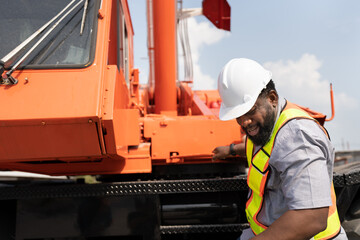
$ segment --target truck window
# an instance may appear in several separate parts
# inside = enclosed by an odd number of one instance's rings
[[[77,5],[78,1],[74,1],[68,8],[23,50],[17,60],[23,55],[43,37],[57,22],[57,25],[39,45],[34,50],[25,60],[20,66],[20,68],[65,68],[86,66],[92,61],[95,48],[95,38],[97,23],[97,11],[99,7],[99,1],[95,0],[88,0],[87,10],[83,21],[84,5],[85,1]],[[70,0],[2,0],[1,5],[2,9],[7,9],[0,14],[0,30],[2,33],[0,36],[0,60],[65,8],[72,1]],[[82,35],[80,33],[81,23],[84,22]],[[60,20],[65,13],[69,14],[60,21]],[[16,59],[12,59],[12,64],[16,62]]]
[[[120,2],[118,0],[118,15],[117,13],[118,18],[117,23],[118,21],[118,68],[123,70],[125,80],[128,86],[129,86],[129,64],[128,60],[129,56],[128,43],[128,35],[123,10]]]

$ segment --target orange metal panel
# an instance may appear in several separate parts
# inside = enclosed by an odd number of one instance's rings
[[[115,109],[113,113],[113,119],[104,121],[104,129],[106,130],[105,141],[107,152],[111,158],[120,159],[123,163],[123,167],[117,173],[134,173],[151,172],[150,143],[140,143],[140,135],[141,137],[139,122],[139,111],[136,109]]]
[[[87,69],[69,70],[27,70],[17,73],[16,79],[19,79],[19,83],[11,87],[0,87],[0,101],[5,102],[0,113],[0,120],[12,120],[31,119],[80,117],[97,115],[98,110],[99,92],[99,73],[93,66]]]
[[[16,161],[23,161],[37,159],[46,159],[68,157],[74,157],[83,156],[88,157],[101,156],[98,134],[97,130],[96,121],[90,118],[82,119],[46,120],[38,121],[22,121],[2,123],[0,129],[0,160],[5,162]]]
[[[144,143],[134,150],[135,154],[131,149],[130,154],[127,162],[125,159],[112,157],[110,158],[94,159],[90,158],[79,161],[71,161],[71,159],[63,159],[55,163],[43,162],[40,161],[34,164],[30,163],[17,163],[1,164],[1,169],[13,169],[21,171],[32,172],[53,175],[93,175],[100,174],[141,173],[147,173],[151,172],[151,163],[149,155],[150,144]],[[147,162],[147,165],[142,164]]]
[[[144,117],[144,138],[151,138],[152,148],[152,159],[170,159],[171,155],[179,155],[180,157],[203,156],[210,158],[212,150],[219,145],[226,145],[236,141],[241,142],[241,138],[240,129],[235,120],[233,121],[222,121],[203,116],[181,117],[172,118],[163,116]]]
[[[121,173],[150,173],[152,169],[152,163],[150,155],[150,150],[151,144],[149,143],[141,143],[137,146],[132,148],[129,148],[129,154],[126,161]]]
[[[104,136],[107,156],[121,161],[122,166],[115,170],[118,173],[151,172],[150,143],[146,144],[140,144],[140,137],[141,135],[139,121],[139,109],[128,109],[130,96],[123,75],[119,73],[116,66],[108,66],[105,75],[103,100],[102,109],[102,124],[103,128],[106,133]]]
[[[139,111],[136,109],[116,109],[114,112],[114,126],[116,142],[121,146],[125,145],[130,146],[132,146],[139,145],[140,141],[140,137],[141,133],[140,134],[139,117]]]
[[[106,132],[105,139],[106,149],[109,154],[118,154],[119,156],[126,157],[128,149],[128,146],[134,146],[139,145],[140,141],[140,136],[139,115],[138,110],[134,109],[115,109],[113,115],[113,119],[108,119],[103,121],[103,125]],[[122,151],[120,150],[125,149]]]

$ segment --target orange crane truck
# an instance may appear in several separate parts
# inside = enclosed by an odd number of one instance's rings
[[[178,81],[177,30],[183,12],[176,0],[147,0],[149,75],[149,82],[145,85],[139,84],[139,69],[134,67],[133,30],[128,2],[124,0],[2,0],[0,4],[1,12],[0,61],[0,173],[25,172],[55,177],[46,179],[34,178],[0,179],[0,239],[32,240],[113,239],[235,239],[247,225],[244,210],[247,192],[245,162],[230,158],[223,161],[212,161],[211,152],[216,146],[242,142],[243,134],[235,121],[220,122],[218,115],[220,99],[217,91],[192,91],[191,86],[191,73],[185,81]],[[342,220],[352,220],[360,217],[354,199],[359,199],[359,171],[352,170],[335,175],[339,203],[346,200],[346,207],[338,207]],[[230,7],[226,0],[203,0],[202,13],[219,28],[230,31]],[[315,112],[311,112],[323,123],[325,116]]]

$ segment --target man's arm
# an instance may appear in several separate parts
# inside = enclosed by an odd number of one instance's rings
[[[253,240],[259,240],[263,239],[270,240],[308,240],[314,236],[318,233],[326,229],[327,225],[327,220],[329,208],[327,206],[322,208],[309,209],[297,210],[290,210],[286,212],[279,218],[274,222],[263,232],[252,239]]]
[[[218,146],[211,152],[214,154],[212,158],[213,158],[213,160],[221,159],[225,159],[226,157],[230,156],[230,146]],[[236,155],[245,156],[245,143],[234,144],[234,150],[236,154]]]

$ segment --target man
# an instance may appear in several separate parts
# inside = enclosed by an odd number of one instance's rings
[[[248,176],[249,196],[246,205],[246,214],[251,228],[243,230],[240,240],[254,239],[287,239],[291,240],[302,239],[334,239],[338,240],[347,239],[346,235],[340,224],[336,208],[336,201],[332,181],[334,150],[324,128],[304,111],[278,95],[274,83],[271,79],[272,74],[256,62],[248,59],[241,58],[232,60],[226,64],[219,76],[218,83],[219,92],[222,100],[219,116],[220,120],[227,120],[236,119],[238,123],[246,134],[245,144],[217,147],[214,151],[213,159],[222,158],[230,154],[246,154],[249,166]]]

